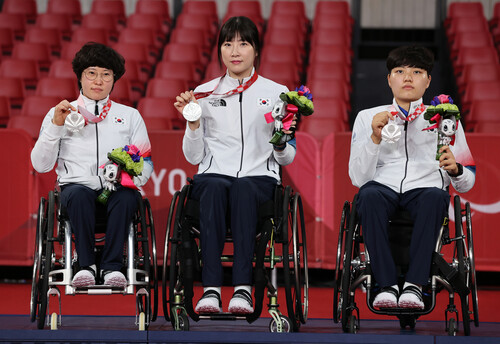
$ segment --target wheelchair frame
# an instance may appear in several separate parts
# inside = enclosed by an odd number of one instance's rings
[[[201,270],[201,255],[198,243],[199,225],[196,210],[192,210],[193,206],[189,199],[192,185],[188,184],[174,194],[170,206],[165,239],[162,289],[164,318],[171,322],[175,330],[189,331],[189,317],[195,321],[202,319],[221,320],[245,320],[250,323],[258,319],[261,313],[265,287],[269,299],[268,310],[272,318],[269,324],[269,332],[285,332],[298,331],[301,323],[306,324],[308,308],[308,289],[309,285],[305,227],[301,197],[288,186],[283,189],[282,185],[277,186],[271,211],[264,223],[264,228],[257,236],[256,253],[254,258],[255,292],[255,306],[254,313],[247,315],[236,315],[229,313],[207,314],[198,314],[194,311],[192,302],[194,275]],[[287,312],[288,318],[280,312],[277,298],[276,266],[281,263],[283,267]],[[232,262],[232,255],[222,255],[222,262]],[[276,251],[276,244],[282,244],[282,254]],[[265,272],[267,267],[272,272],[271,280]],[[167,273],[167,263],[170,257],[170,267]]]
[[[419,316],[430,313],[435,307],[436,301],[436,294],[443,288],[449,292],[449,303],[445,311],[445,331],[450,335],[455,336],[459,330],[458,311],[454,303],[455,292],[459,295],[465,336],[470,335],[470,316],[472,312],[474,326],[479,326],[478,313],[478,305],[471,217],[470,205],[467,201],[463,209],[459,195],[454,196],[455,237],[450,238],[446,219],[440,231],[433,257],[430,281],[431,304],[422,310],[396,308],[375,310],[372,305],[373,299],[372,290],[373,284],[368,253],[365,249],[360,249],[363,241],[357,216],[356,204],[357,200],[357,194],[352,203],[344,202],[339,233],[336,262],[334,290],[333,319],[335,323],[341,321],[343,332],[356,333],[360,327],[359,320],[359,310],[355,302],[355,289],[362,286],[366,289],[366,299],[368,307],[373,313],[398,316],[402,330],[408,326],[413,329]],[[452,263],[447,263],[443,258],[441,252],[442,245],[454,244]],[[465,220],[466,234],[462,229]],[[472,311],[468,309],[472,302]]]
[[[37,322],[38,329],[43,329],[46,325],[55,330],[62,324],[61,297],[59,287],[64,287],[65,295],[87,294],[92,295],[106,295],[111,294],[136,295],[136,318],[135,322],[139,330],[146,330],[150,323],[157,319],[158,297],[158,282],[157,273],[156,242],[153,219],[149,199],[144,199],[137,191],[138,205],[138,210],[134,216],[129,229],[124,256],[128,283],[126,287],[121,288],[99,285],[83,288],[76,288],[72,286],[72,280],[77,259],[73,241],[71,227],[68,219],[61,209],[59,192],[50,190],[47,199],[41,198],[38,210],[30,307],[30,322]],[[51,296],[57,297],[59,309],[51,313],[49,306]],[[104,237],[96,238],[97,242],[103,241]],[[55,253],[60,249],[60,254]]]

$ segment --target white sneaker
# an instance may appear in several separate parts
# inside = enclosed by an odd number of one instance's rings
[[[398,303],[400,308],[416,309],[420,309],[420,310],[424,309],[424,304],[422,295],[422,291],[416,286],[411,285],[404,288]]]
[[[392,287],[383,287],[379,293],[376,296],[373,303],[373,307],[378,308],[397,308],[398,306],[398,296],[399,292],[397,288],[390,286]]]
[[[118,287],[122,288],[127,286],[128,282],[124,275],[119,271],[113,271],[107,270],[103,272],[103,284],[106,285],[114,287]]]
[[[216,291],[212,289],[208,289],[210,290],[205,291],[203,295],[198,302],[195,308],[195,312],[200,313],[218,313],[222,312],[222,304],[220,294]]]
[[[95,285],[95,272],[90,267],[87,267],[83,268],[75,274],[73,278],[72,283],[73,286],[78,288],[85,287],[90,287]]]
[[[253,313],[254,309],[253,308],[253,303],[251,294],[247,291],[243,289],[240,289],[234,292],[229,304],[228,311],[234,314],[248,314]]]

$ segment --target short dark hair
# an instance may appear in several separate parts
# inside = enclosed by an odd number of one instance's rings
[[[83,71],[89,67],[99,67],[108,69],[113,71],[114,77],[114,82],[118,81],[125,72],[125,61],[122,55],[121,55],[112,48],[103,44],[94,42],[88,42],[76,53],[72,63],[73,70],[77,77],[79,88],[81,89],[80,81]]]
[[[221,47],[226,41],[231,41],[238,33],[241,39],[251,44],[257,54],[255,62],[256,67],[258,67],[260,60],[260,43],[259,32],[256,26],[252,20],[247,17],[243,16],[236,16],[228,19],[222,26],[219,33],[217,50],[218,48],[218,58],[220,66],[222,66]]]
[[[430,76],[434,63],[434,55],[432,51],[425,47],[421,46],[403,46],[392,50],[389,54],[386,61],[386,65],[389,73],[395,68],[400,67],[411,67],[425,69]]]

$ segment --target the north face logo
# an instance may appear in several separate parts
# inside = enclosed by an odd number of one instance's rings
[[[226,101],[223,99],[214,99],[216,100],[212,100],[208,102],[214,107],[224,106],[225,108],[226,104]]]

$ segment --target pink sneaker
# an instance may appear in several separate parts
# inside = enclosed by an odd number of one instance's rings
[[[398,303],[400,308],[416,309],[420,309],[420,310],[424,309],[424,304],[422,295],[422,291],[416,286],[408,286],[404,288]]]
[[[75,274],[72,281],[72,285],[77,288],[87,287],[91,287],[95,285],[95,272],[90,267],[86,267],[84,268],[83,268]]]
[[[222,310],[222,304],[221,300],[220,295],[217,291],[213,290],[207,290],[200,299],[197,304],[195,308],[195,312],[200,313],[220,313]]]
[[[243,289],[240,289],[234,292],[229,304],[228,311],[234,314],[248,314],[253,313],[254,309],[253,308],[253,303],[251,294],[247,291]]]
[[[399,293],[397,289],[393,287],[383,287],[379,293],[376,296],[373,303],[373,307],[378,308],[397,308],[398,306],[398,295]]]
[[[103,272],[103,275],[104,285],[109,285],[109,286],[122,288],[127,286],[127,280],[123,274],[119,271],[112,271],[108,270]]]

